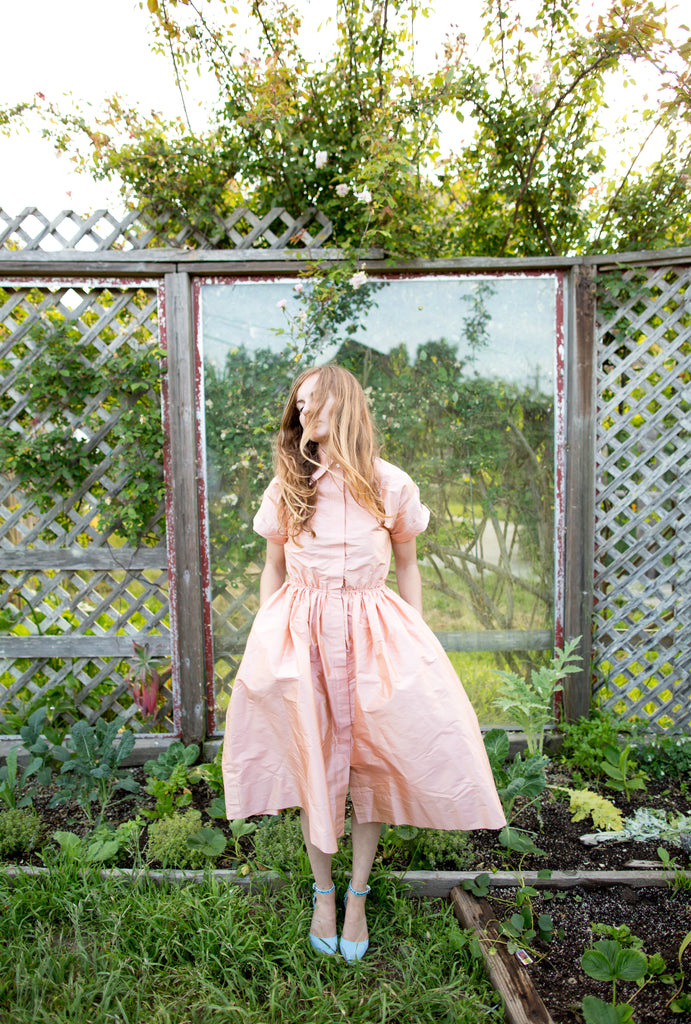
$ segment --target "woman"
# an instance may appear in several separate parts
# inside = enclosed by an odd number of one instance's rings
[[[314,877],[314,911],[309,938],[316,950],[360,960],[368,946],[365,901],[382,822],[448,829],[501,828],[505,821],[475,714],[443,649],[422,618],[422,591],[414,538],[425,529],[429,516],[409,475],[378,457],[373,426],[363,389],[349,371],[330,365],[305,371],[295,381],[284,409],[276,451],[276,475],[265,493],[253,526],[267,541],[266,563],[261,576],[260,606],[233,689],[226,726],[223,764],[228,818],[233,819],[300,806],[303,835]],[[347,791],[351,791],[353,861],[340,943],[337,937],[335,890],[331,877],[331,859],[343,830]],[[398,594],[385,585],[393,552]]]

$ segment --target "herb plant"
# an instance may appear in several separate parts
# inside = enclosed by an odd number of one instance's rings
[[[13,855],[28,853],[39,845],[42,833],[42,823],[32,808],[26,807],[10,808],[0,812],[0,859]]]
[[[529,755],[542,754],[545,728],[554,720],[554,694],[563,688],[561,681],[564,674],[579,671],[580,656],[574,653],[581,638],[577,637],[568,642],[562,650],[557,649],[549,665],[532,670],[530,680],[524,679],[514,672],[501,671],[496,673],[502,681],[500,694],[493,702],[501,711],[522,727],[525,733]]]
[[[187,842],[202,830],[201,814],[198,810],[190,808],[183,813],[170,817],[166,817],[154,822],[149,826],[147,850],[147,855],[150,861],[158,862],[165,868],[202,868],[209,858],[204,849],[195,849]]]

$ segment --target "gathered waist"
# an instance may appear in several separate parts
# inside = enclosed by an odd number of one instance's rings
[[[288,586],[295,589],[302,589],[315,592],[336,594],[349,593],[369,592],[381,590],[385,587],[385,581],[381,580],[368,583],[349,584],[332,580],[315,581],[311,582],[289,577],[287,581]]]

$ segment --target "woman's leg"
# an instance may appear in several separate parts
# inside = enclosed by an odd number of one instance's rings
[[[328,890],[332,885],[331,872],[332,855],[323,852],[313,845],[309,837],[309,821],[306,812],[301,809],[300,818],[303,835],[315,883],[318,889]],[[327,895],[314,892],[315,900],[314,910],[310,932],[318,938],[331,938],[337,935],[335,891]]]
[[[351,828],[353,855],[351,887],[359,892],[365,892],[378,844],[381,830],[381,823],[377,822],[359,823],[354,812],[351,819]],[[356,896],[349,890],[342,936],[346,941],[358,943],[368,939],[368,932],[365,911],[366,897]]]

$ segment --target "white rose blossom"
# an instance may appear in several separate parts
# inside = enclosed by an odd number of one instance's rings
[[[372,200],[372,195],[370,191],[365,187],[360,193],[356,193],[356,200],[366,203],[370,203]]]
[[[341,183],[335,186],[335,190],[337,194],[340,198],[344,198],[348,193],[351,187],[346,183]]]
[[[276,304],[278,309],[285,309],[286,305],[286,299],[280,299]]]
[[[321,169],[327,164],[328,160],[328,153],[325,151],[319,151],[316,155],[315,161],[315,165],[317,169]]]
[[[367,274],[363,271],[359,271],[354,273],[350,279],[350,285],[355,291],[367,282]]]

